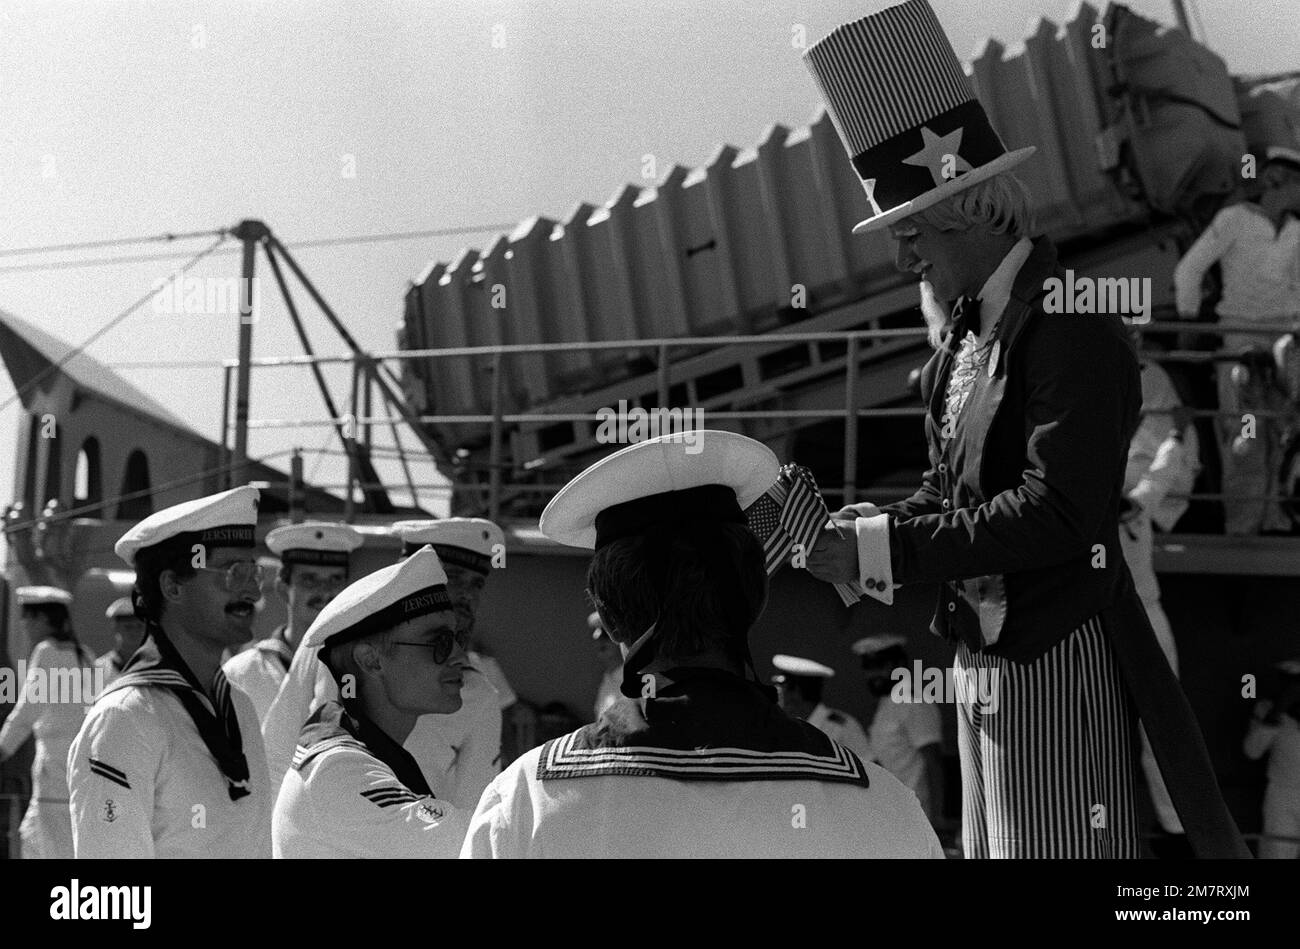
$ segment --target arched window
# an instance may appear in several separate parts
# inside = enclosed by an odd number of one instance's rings
[[[26,461],[24,475],[23,498],[30,516],[36,504],[36,479],[39,457],[41,422],[39,415],[31,414],[27,442]],[[39,513],[39,509],[33,513]]]
[[[152,497],[149,493],[150,481],[147,457],[142,450],[136,449],[131,452],[127,460],[120,493],[123,497],[118,504],[116,516],[118,520],[139,520],[153,513]]]
[[[99,442],[94,436],[90,436],[84,442],[78,455],[74,480],[74,505],[83,509],[82,517],[101,517],[101,509],[96,507],[102,500],[102,478]]]
[[[57,498],[62,504],[61,490],[62,486],[61,481],[62,440],[57,433],[57,428],[51,427],[42,431],[46,454],[46,468],[45,489],[43,493],[42,502]]]

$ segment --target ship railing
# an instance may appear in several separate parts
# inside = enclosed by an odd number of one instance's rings
[[[769,333],[757,335],[516,344],[383,351],[356,355],[253,358],[252,366],[266,369],[349,363],[352,375],[352,437],[369,445],[373,426],[478,424],[489,426],[488,487],[484,507],[489,518],[499,518],[507,488],[503,480],[507,471],[530,472],[545,464],[545,459],[504,461],[508,426],[571,422],[597,422],[603,417],[595,412],[505,411],[503,359],[508,356],[536,356],[548,353],[596,350],[654,351],[657,355],[657,406],[668,407],[673,353],[694,348],[764,346],[798,343],[837,343],[845,345],[842,404],[835,408],[726,410],[707,410],[709,421],[780,422],[843,420],[842,486],[822,485],[823,493],[845,504],[885,498],[881,492],[858,487],[858,419],[924,416],[924,406],[860,406],[862,360],[880,341],[924,339],[926,328],[916,327],[814,332]],[[481,357],[492,357],[492,411],[485,413],[438,413],[400,416],[369,414],[362,405],[367,377],[379,363]],[[1196,322],[1170,319],[1134,326],[1142,335],[1222,334],[1257,336],[1266,343],[1279,336],[1300,332],[1300,321],[1259,323],[1239,321]],[[1201,364],[1240,360],[1243,352],[1147,348],[1143,357],[1161,363]],[[343,418],[295,419],[250,419],[249,429],[338,428]],[[347,519],[355,517],[355,493],[374,486],[361,478],[351,450],[347,482],[337,486],[346,490]],[[511,496],[554,493],[562,484],[523,480],[507,487]],[[1294,404],[1288,408],[1251,410],[1258,419],[1277,419],[1290,428],[1298,419]],[[1239,415],[1232,409],[1187,409],[1190,418],[1216,418]],[[1220,501],[1230,496],[1216,491],[1169,495],[1190,500]],[[1230,495],[1241,500],[1289,501],[1289,494]],[[226,386],[223,416],[223,444],[228,431],[230,384]],[[415,483],[407,474],[414,501],[420,491],[443,487]],[[228,383],[238,362],[223,362]],[[1173,314],[1169,306],[1155,307],[1157,315]]]

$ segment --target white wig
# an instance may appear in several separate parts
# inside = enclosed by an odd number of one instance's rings
[[[920,221],[940,231],[966,230],[985,224],[994,235],[1006,233],[1015,238],[1031,236],[1033,227],[1033,214],[1029,195],[1023,183],[1012,174],[1004,173],[992,177],[911,216],[912,220]]]

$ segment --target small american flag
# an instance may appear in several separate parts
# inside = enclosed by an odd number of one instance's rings
[[[811,552],[819,534],[830,519],[827,507],[810,471],[803,466],[788,464],[782,468],[776,482],[745,511],[748,526],[763,544],[767,574],[771,576],[792,557],[796,545],[800,545],[805,555]],[[845,606],[856,602],[862,597],[855,584],[834,584]]]

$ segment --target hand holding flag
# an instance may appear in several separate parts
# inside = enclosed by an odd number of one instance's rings
[[[787,463],[781,470],[776,483],[745,511],[749,527],[764,545],[766,571],[770,577],[795,554],[796,544],[805,556],[811,553],[823,528],[829,526],[843,537],[839,527],[830,517],[827,507],[810,471],[802,466]],[[857,581],[833,584],[846,607],[858,601],[864,593]]]

